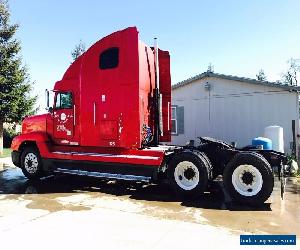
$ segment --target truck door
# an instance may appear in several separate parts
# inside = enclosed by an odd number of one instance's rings
[[[68,140],[74,137],[74,120],[73,111],[74,113],[73,106],[73,97],[71,92],[57,92],[55,98],[55,104],[53,112],[53,134],[55,139],[63,139]]]

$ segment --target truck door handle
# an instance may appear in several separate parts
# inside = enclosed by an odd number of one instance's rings
[[[94,126],[96,125],[96,104],[95,101],[93,105],[95,106],[93,106],[94,108],[93,107],[94,112],[93,116]]]

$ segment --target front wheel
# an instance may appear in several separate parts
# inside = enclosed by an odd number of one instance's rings
[[[28,179],[32,180],[36,180],[43,176],[42,160],[41,159],[38,149],[34,147],[28,147],[26,148],[25,148],[21,155],[21,168],[23,173]]]
[[[274,179],[270,164],[267,161],[264,157],[256,153],[251,152],[247,153],[240,153],[235,156],[228,164],[225,168],[223,176],[224,185],[226,189],[229,193],[232,199],[240,203],[251,205],[258,205],[264,203],[270,196],[273,190],[274,183]]]

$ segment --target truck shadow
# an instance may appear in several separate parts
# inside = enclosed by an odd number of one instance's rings
[[[266,203],[256,207],[243,205],[233,202],[227,193],[223,186],[223,183],[219,181],[213,182],[209,189],[203,194],[196,199],[191,200],[189,199],[184,199],[176,197],[173,192],[168,185],[155,185],[149,186],[132,194],[130,198],[138,200],[156,201],[167,202],[180,202],[181,206],[196,208],[209,209],[221,210],[240,211],[271,211],[270,203]]]
[[[177,197],[173,192],[168,185],[164,184],[157,185],[151,184],[134,183],[123,181],[108,181],[85,177],[65,176],[56,176],[46,178],[40,181],[30,181],[26,179],[21,175],[2,183],[0,189],[0,194],[34,194],[67,193],[71,194],[83,192],[91,192],[119,196],[128,196],[131,200],[146,201],[151,201],[161,203],[176,202],[182,206],[187,207],[222,210],[239,211],[271,211],[270,203],[265,203],[258,207],[244,206],[239,204],[233,203],[224,189],[221,181],[213,182],[208,191],[198,198],[193,200],[184,200]]]

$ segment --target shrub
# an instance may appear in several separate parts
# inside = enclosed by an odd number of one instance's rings
[[[4,128],[3,135],[3,144],[4,148],[10,148],[11,144],[13,138],[19,134],[20,133],[17,133],[14,129],[8,128]]]

